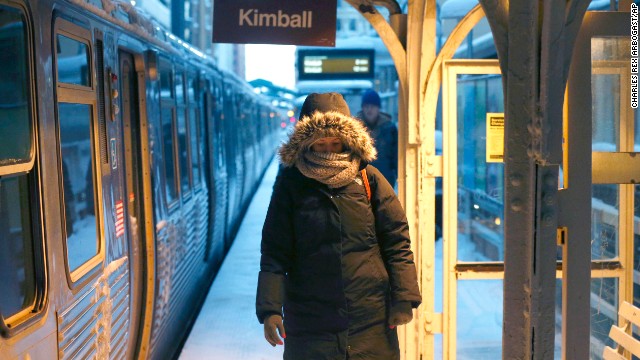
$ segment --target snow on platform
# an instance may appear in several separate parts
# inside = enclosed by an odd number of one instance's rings
[[[274,158],[265,175],[247,211],[234,241],[210,289],[204,304],[179,357],[180,360],[208,359],[215,360],[271,360],[282,359],[283,346],[274,348],[264,339],[263,326],[259,323],[255,314],[255,302],[260,256],[261,233],[278,167],[278,160]]]

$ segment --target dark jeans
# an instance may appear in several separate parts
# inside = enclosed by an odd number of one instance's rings
[[[285,339],[284,360],[400,360],[398,339],[396,329],[381,329],[379,325],[374,331],[368,331],[360,335],[349,336],[347,331],[341,332],[337,334],[329,333],[318,334],[299,336],[290,336]]]

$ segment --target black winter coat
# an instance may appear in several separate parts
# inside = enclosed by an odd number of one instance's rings
[[[267,315],[284,313],[284,321],[287,337],[285,341],[285,359],[345,359],[348,353],[350,358],[391,359],[399,357],[396,332],[387,327],[387,309],[391,302],[408,301],[416,308],[421,301],[409,238],[409,229],[404,211],[392,188],[376,168],[369,165],[366,169],[372,193],[371,202],[367,197],[361,178],[339,189],[332,189],[317,181],[303,176],[296,167],[284,168],[277,177],[263,230],[261,268],[259,278],[256,305],[257,316],[261,324]]]

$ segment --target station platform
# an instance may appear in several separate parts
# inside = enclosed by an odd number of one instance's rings
[[[278,159],[274,157],[263,178],[254,196],[244,217],[236,237],[210,289],[202,308],[179,357],[180,360],[210,359],[215,360],[271,360],[282,359],[283,346],[272,347],[264,338],[263,326],[259,324],[255,314],[255,303],[260,256],[261,233],[278,168]]]

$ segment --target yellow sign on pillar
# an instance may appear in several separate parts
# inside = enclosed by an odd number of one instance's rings
[[[504,113],[487,113],[486,118],[486,162],[503,162],[504,156]]]

